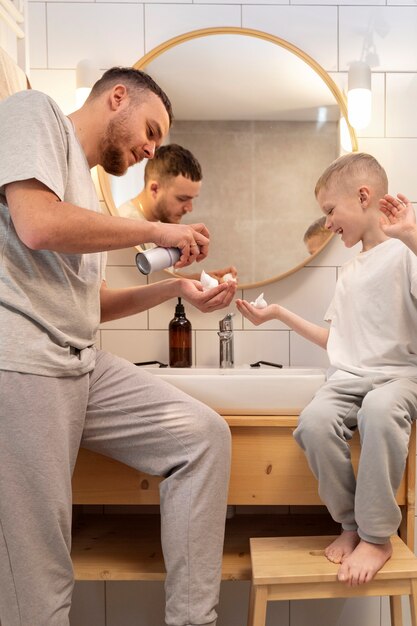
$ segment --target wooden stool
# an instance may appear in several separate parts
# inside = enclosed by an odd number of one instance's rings
[[[252,568],[252,582],[249,609],[248,626],[265,626],[267,602],[271,600],[284,600],[326,598],[345,598],[363,596],[390,596],[391,622],[393,626],[402,626],[401,595],[408,595],[410,599],[412,626],[417,626],[417,559],[414,555],[398,536],[392,537],[393,555],[370,583],[351,588],[337,580],[338,565],[329,562],[324,555],[324,550],[336,537],[312,536],[304,537],[253,538],[250,541]]]

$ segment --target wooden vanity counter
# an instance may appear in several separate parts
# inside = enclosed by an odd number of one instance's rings
[[[317,482],[309,470],[304,454],[292,437],[298,419],[297,415],[275,416],[226,416],[232,435],[232,466],[228,500],[230,505],[322,505],[317,493]],[[72,554],[76,579],[85,580],[149,580],[164,579],[164,569],[159,539],[159,515],[136,514],[130,515],[83,515],[74,525]],[[78,458],[73,478],[73,504],[78,505],[154,505],[159,503],[159,484],[161,478],[141,473],[107,457],[81,449]],[[223,567],[223,578],[228,579],[250,579],[249,537],[300,534],[330,534],[339,532],[327,515],[313,515],[310,510],[309,515],[237,515],[227,522]],[[400,534],[410,548],[414,548],[415,483],[415,426],[413,427],[407,466],[396,500],[402,508],[403,516]],[[351,442],[352,457],[356,468],[360,450],[359,438],[356,433]]]

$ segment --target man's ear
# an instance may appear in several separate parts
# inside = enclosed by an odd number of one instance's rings
[[[112,112],[118,110],[123,103],[128,100],[127,88],[122,84],[117,84],[110,90],[109,95],[109,101]]]
[[[161,186],[159,182],[155,180],[151,180],[149,184],[149,188],[151,195],[153,199],[157,199],[156,198],[161,188]]]

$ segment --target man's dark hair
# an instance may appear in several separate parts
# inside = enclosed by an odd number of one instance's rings
[[[195,182],[202,181],[202,169],[196,157],[188,150],[177,144],[173,143],[159,147],[156,151],[153,159],[149,160],[146,165],[144,174],[145,184],[152,179],[156,179],[160,181],[181,175]]]
[[[106,90],[119,83],[125,85],[130,96],[135,100],[135,96],[146,91],[150,91],[160,98],[165,107],[169,117],[170,124],[172,123],[173,115],[171,102],[165,93],[150,76],[143,71],[127,67],[113,67],[106,71],[98,81],[93,86],[89,97],[93,99],[99,96]]]

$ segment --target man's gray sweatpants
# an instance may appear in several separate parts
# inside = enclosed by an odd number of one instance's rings
[[[80,377],[55,378],[0,371],[0,626],[67,626],[73,583],[73,575],[70,554],[71,512],[71,477],[80,445],[118,460],[144,472],[165,477],[160,486],[163,553],[167,570],[166,587],[166,621],[169,626],[215,625],[220,581],[225,518],[230,464],[230,433],[226,422],[212,410],[156,377],[113,355],[98,351],[95,371]]]
[[[337,371],[317,393],[309,405],[302,411],[294,437],[306,454],[309,465],[319,483],[319,494],[335,521],[340,522],[344,530],[357,530],[360,538],[372,543],[385,543],[398,529],[401,519],[401,512],[396,502],[395,497],[405,469],[412,421],[416,418],[417,398],[417,379],[398,378],[389,380],[343,375]],[[357,425],[360,434],[361,450],[358,471],[356,480],[352,466],[348,441]]]

